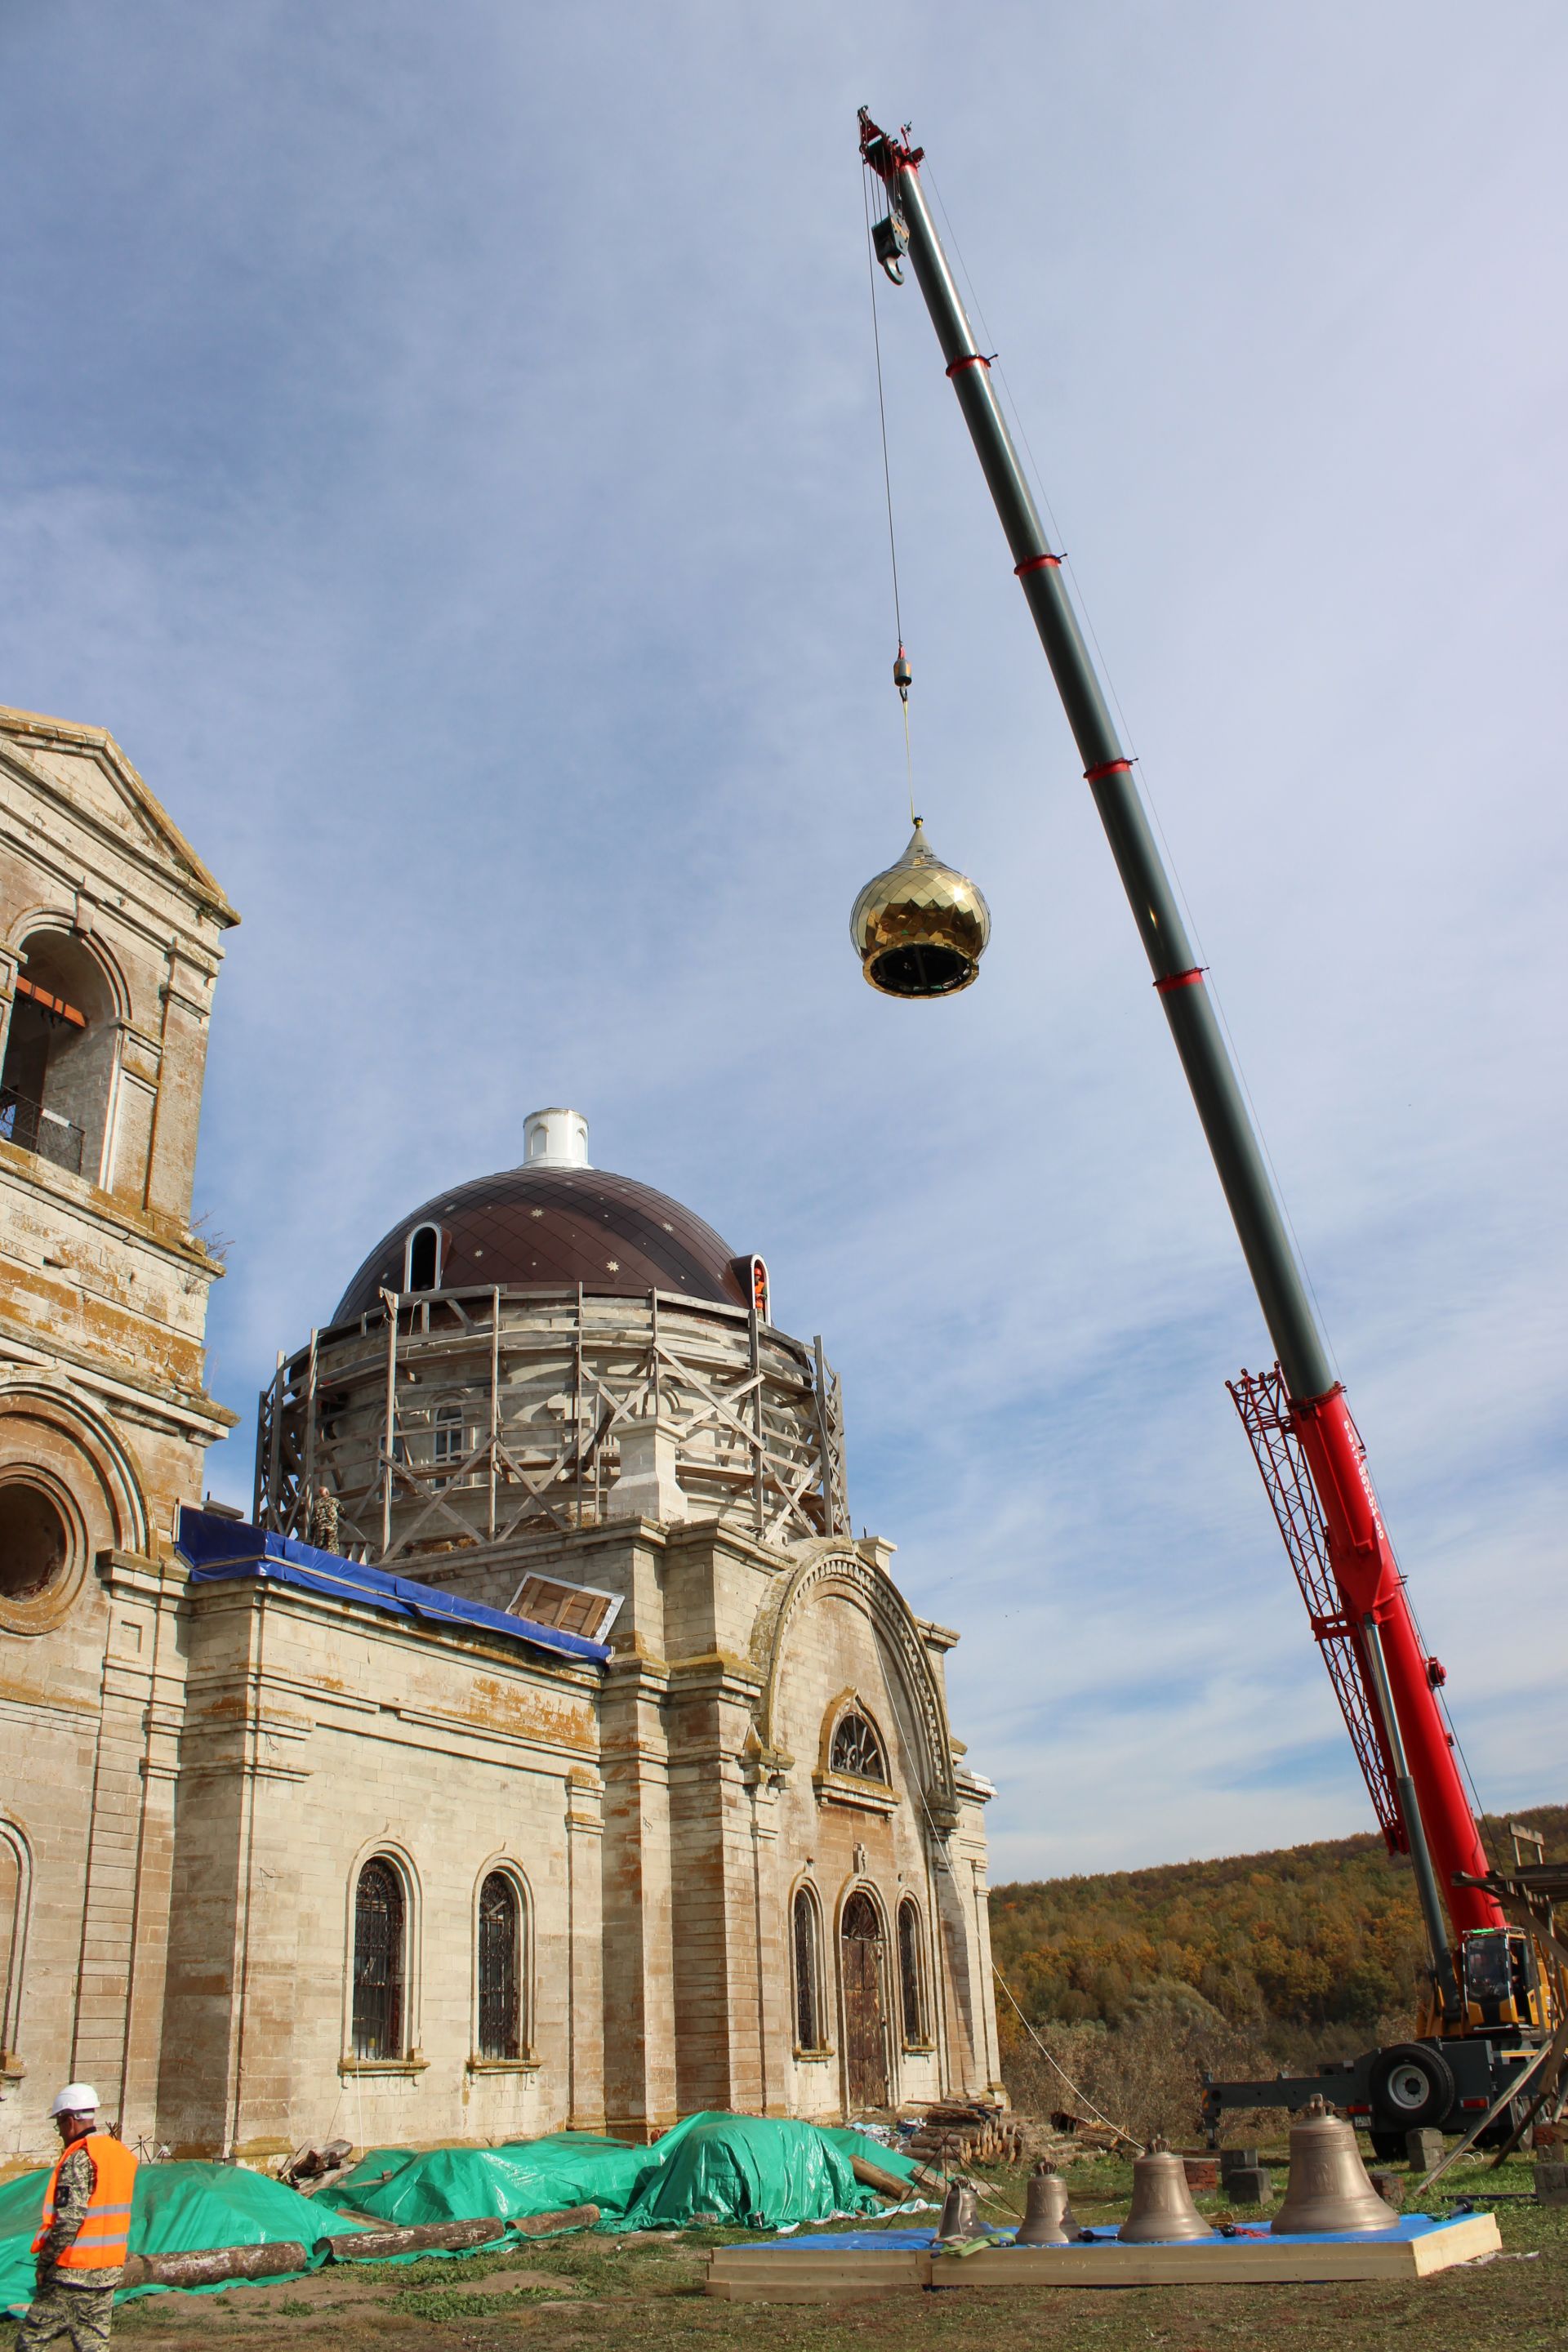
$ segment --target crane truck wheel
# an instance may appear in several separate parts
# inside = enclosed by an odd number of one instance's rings
[[[1401,2136],[1410,2129],[1443,2126],[1457,2095],[1453,2074],[1442,2053],[1431,2044],[1413,2043],[1394,2045],[1381,2052],[1370,2070],[1369,2087],[1374,2134],[1394,2132]]]

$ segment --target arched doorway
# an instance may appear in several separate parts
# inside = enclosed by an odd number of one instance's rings
[[[840,1930],[841,1979],[843,1990],[847,2101],[851,2111],[883,2107],[889,2102],[883,1988],[884,1979],[882,1927],[876,1906],[867,1893],[857,1891],[845,1906]]]

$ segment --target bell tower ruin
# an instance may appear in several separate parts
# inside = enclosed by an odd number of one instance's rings
[[[204,1332],[209,1286],[223,1269],[189,1222],[204,1060],[223,934],[238,918],[112,738],[104,730],[0,708],[0,1624],[5,1668],[0,1696],[0,2099],[30,2106],[55,2079],[93,2078],[112,2117],[155,2060],[160,1954],[139,1923],[160,1914],[148,1887],[169,1864],[174,1788],[159,1678],[172,1671],[172,1534],[178,1504],[201,1498],[205,1452],[236,1420],[205,1391]],[[37,1874],[39,1853],[80,1855],[81,1870]]]

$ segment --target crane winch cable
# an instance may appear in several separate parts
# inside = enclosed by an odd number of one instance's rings
[[[900,698],[906,759],[906,776],[911,824],[918,824],[912,784],[912,752],[910,730],[909,692],[911,674],[903,642],[882,366],[881,362],[876,280],[877,265],[869,202],[870,169],[862,164],[862,184],[881,446],[889,544],[890,569],[898,648],[892,675]]]

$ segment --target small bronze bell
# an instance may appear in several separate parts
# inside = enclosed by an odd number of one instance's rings
[[[1198,2213],[1187,2185],[1184,2165],[1180,2156],[1172,2152],[1164,2139],[1155,2138],[1133,2164],[1133,2194],[1131,2210],[1117,2233],[1121,2242],[1146,2243],[1202,2239],[1215,2235],[1210,2224]]]
[[[1068,2203],[1067,2185],[1049,2162],[1042,2162],[1027,2181],[1026,2217],[1014,2240],[1018,2246],[1048,2244],[1055,2245],[1077,2242],[1080,2230]]]
[[[976,2192],[972,2184],[963,2179],[953,2179],[947,2189],[937,2233],[938,2238],[943,2240],[963,2239],[985,2234],[984,2227],[978,2220]]]
[[[1289,2132],[1289,2174],[1286,2199],[1270,2226],[1272,2234],[1313,2234],[1380,2231],[1394,2228],[1398,2217],[1376,2193],[1367,2175],[1352,2125],[1331,2109],[1320,2095],[1312,2097]]]

